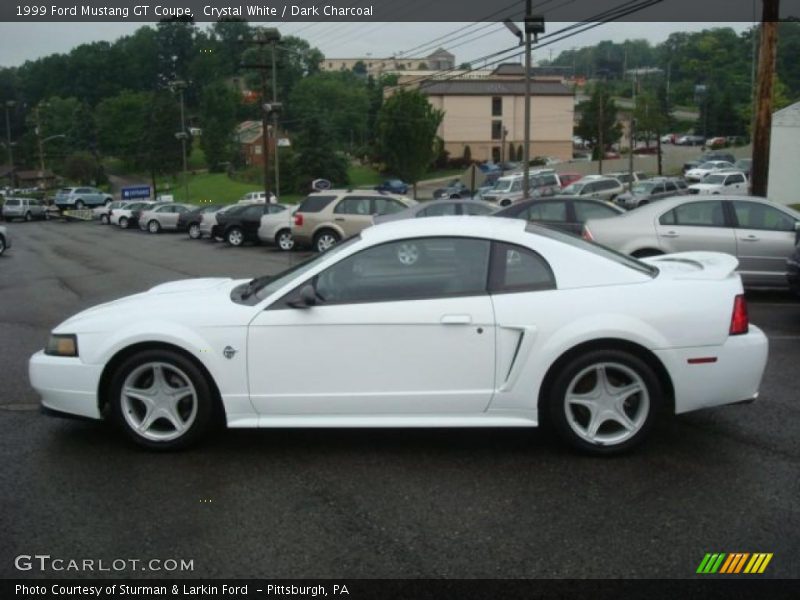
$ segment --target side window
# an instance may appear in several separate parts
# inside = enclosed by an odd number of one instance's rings
[[[660,184],[655,186],[654,187],[651,191],[651,195],[652,195],[665,192],[665,188],[664,184]]]
[[[580,195],[590,195],[596,192],[597,190],[597,184],[595,183],[587,183],[582,189],[580,192]]]
[[[546,261],[538,254],[527,248],[505,243],[495,242],[493,246],[490,279],[490,293],[501,293],[556,289],[556,283],[552,270]]]
[[[581,223],[594,218],[606,218],[615,216],[618,214],[612,207],[602,204],[586,201],[574,201],[573,204],[577,221]]]
[[[399,212],[407,208],[403,204],[391,198],[385,198],[379,197],[374,199],[374,208],[371,214],[384,215]]]
[[[662,219],[662,224],[670,224],[688,226],[706,226],[725,227],[724,209],[722,203],[718,201],[711,202],[695,202],[684,204],[673,209],[674,215],[674,223],[664,223]]]
[[[728,177],[727,182],[726,180],[726,185],[731,185],[735,184],[742,183],[744,182],[744,178],[743,175],[739,174],[735,174]]]
[[[666,182],[664,185],[664,190],[667,192],[673,192],[677,191],[677,189],[676,185],[672,182]]]
[[[417,213],[417,217],[451,216],[457,214],[455,203],[443,203],[441,204],[433,205]]]
[[[522,182],[521,180],[518,180],[514,181],[510,190],[512,192],[517,192],[522,190]]]
[[[367,216],[371,214],[370,210],[371,198],[351,197],[346,197],[335,207],[333,212],[336,214],[346,214]]]
[[[465,204],[467,205],[462,205],[462,209],[465,214],[474,216],[485,215],[492,213],[495,209],[491,206],[485,206],[481,204]]]
[[[339,262],[315,277],[315,290],[322,302],[328,304],[394,301],[406,299],[414,299],[477,295],[486,293],[490,241],[461,238],[416,238],[387,243],[364,250]]]
[[[794,231],[795,220],[781,211],[770,206],[754,202],[740,201],[734,201],[733,204],[739,227],[741,228],[782,231]]]
[[[567,210],[565,202],[538,201],[533,203],[518,216],[530,221],[567,222]]]
[[[286,207],[281,205],[275,204],[272,204],[268,205],[268,213],[270,214],[274,214],[284,212],[286,209]]]
[[[255,220],[259,219],[264,213],[262,206],[253,206],[246,209],[242,215],[243,218],[250,220]]]

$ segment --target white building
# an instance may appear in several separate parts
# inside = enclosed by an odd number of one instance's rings
[[[800,203],[800,190],[798,186],[798,165],[800,165],[800,101],[773,114],[771,135],[768,192],[769,199],[775,202],[787,205]]]

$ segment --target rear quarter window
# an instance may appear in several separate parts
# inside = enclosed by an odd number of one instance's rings
[[[298,212],[314,213],[322,211],[326,207],[336,198],[336,196],[320,195],[315,194],[307,197],[300,205]]]

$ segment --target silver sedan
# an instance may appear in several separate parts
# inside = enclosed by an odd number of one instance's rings
[[[644,206],[620,216],[609,219],[587,221],[584,227],[584,237],[628,255],[642,257],[688,251],[711,251],[728,253],[737,257],[743,282],[747,287],[786,287],[786,259],[794,250],[800,218],[800,213],[788,207],[770,202],[761,198],[736,196],[717,196],[706,198],[684,196],[670,198]]]
[[[483,201],[462,199],[444,199],[418,203],[402,211],[373,217],[374,224],[411,218],[441,216],[453,216],[466,215],[477,216],[490,214],[498,210],[498,206]]]

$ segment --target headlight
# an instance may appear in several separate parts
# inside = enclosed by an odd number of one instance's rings
[[[61,335],[51,334],[45,349],[45,354],[54,356],[77,357],[78,355],[77,338],[75,335]]]

